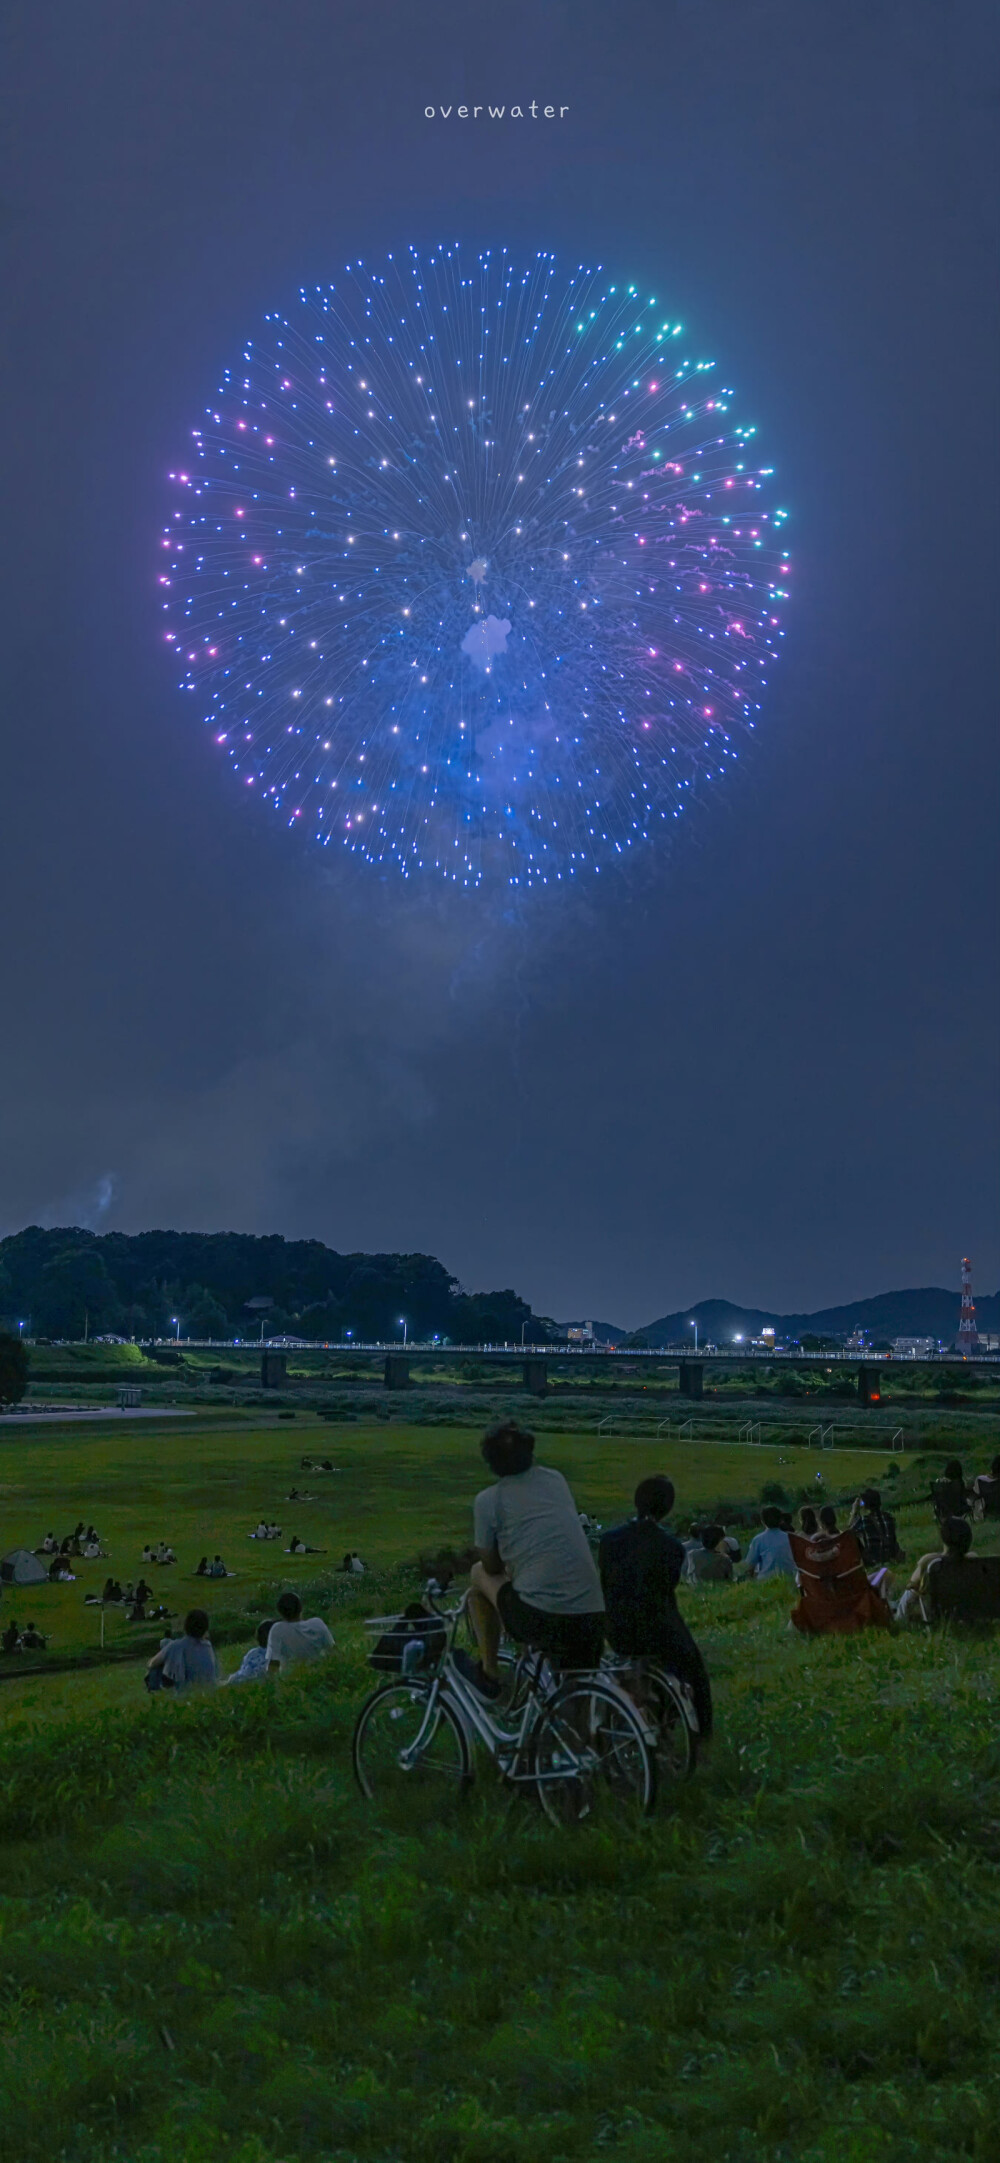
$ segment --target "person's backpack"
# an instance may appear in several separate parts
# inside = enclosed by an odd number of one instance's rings
[[[426,1669],[436,1665],[445,1649],[446,1633],[443,1621],[420,1602],[410,1604],[378,1640],[368,1658],[368,1665],[379,1673],[411,1673],[420,1668]]]

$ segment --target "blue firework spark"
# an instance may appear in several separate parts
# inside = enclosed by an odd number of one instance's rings
[[[507,881],[522,888],[598,872],[668,830],[706,783],[724,775],[752,730],[778,642],[789,567],[768,469],[754,462],[754,428],[735,424],[712,362],[691,360],[684,332],[656,299],[591,269],[562,270],[548,253],[519,265],[505,249],[467,258],[451,245],[348,269],[338,284],[303,290],[290,314],[270,314],[195,429],[189,469],[170,476],[181,494],[163,538],[166,639],[205,721],[239,777],[289,823],[378,864],[458,882]]]

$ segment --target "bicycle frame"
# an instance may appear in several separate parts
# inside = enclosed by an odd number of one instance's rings
[[[521,1655],[535,1662],[517,1729],[504,1728],[490,1712],[486,1704],[456,1668],[452,1657],[459,1624],[467,1609],[467,1594],[456,1608],[442,1617],[450,1622],[448,1643],[430,1686],[425,1714],[415,1738],[400,1760],[407,1767],[416,1764],[432,1730],[436,1705],[443,1694],[460,1719],[470,1746],[477,1739],[512,1782],[537,1786],[540,1779],[562,1779],[564,1772],[546,1775],[528,1766],[528,1744],[551,1692],[541,1693],[541,1681],[546,1656],[542,1653]],[[602,1670],[600,1679],[606,1684],[614,1679]],[[621,1693],[633,1713],[636,1709],[625,1692]],[[442,1612],[431,1596],[427,1595],[439,1616]],[[585,1761],[581,1753],[580,1769]]]

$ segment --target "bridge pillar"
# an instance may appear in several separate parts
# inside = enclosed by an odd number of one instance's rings
[[[525,1390],[537,1396],[542,1396],[546,1393],[548,1386],[547,1362],[544,1358],[534,1357],[526,1357],[523,1363],[523,1382]]]
[[[262,1389],[279,1389],[284,1387],[287,1379],[287,1355],[282,1352],[265,1349],[261,1355],[260,1381]]]
[[[409,1361],[405,1354],[393,1352],[386,1356],[384,1368],[384,1386],[390,1390],[404,1389],[409,1385],[410,1379]]]
[[[704,1366],[701,1361],[680,1361],[679,1366],[679,1392],[691,1399],[701,1399],[703,1395]]]
[[[858,1370],[857,1384],[859,1405],[870,1406],[880,1403],[880,1375],[878,1370],[861,1366]]]

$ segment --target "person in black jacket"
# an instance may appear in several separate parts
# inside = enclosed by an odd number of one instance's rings
[[[599,1548],[599,1567],[606,1608],[605,1629],[612,1650],[627,1658],[651,1657],[660,1661],[690,1687],[703,1741],[712,1733],[712,1699],[709,1678],[701,1652],[678,1609],[675,1594],[685,1560],[684,1545],[661,1523],[673,1507],[675,1491],[670,1479],[661,1475],[642,1479],[634,1494],[636,1517],[602,1536]]]

